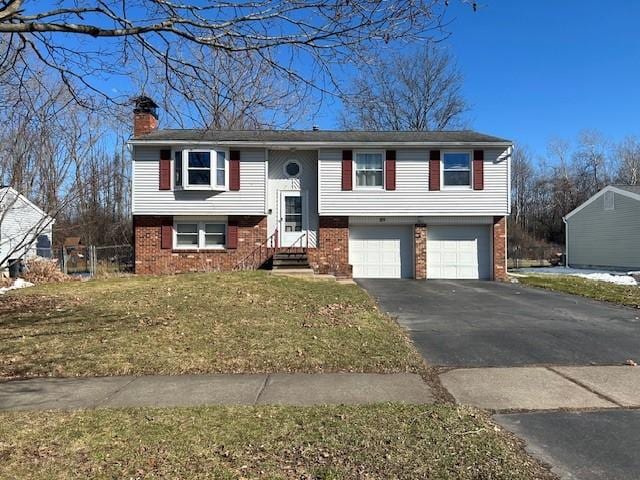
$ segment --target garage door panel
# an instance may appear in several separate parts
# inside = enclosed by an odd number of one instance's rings
[[[440,279],[489,279],[491,275],[491,252],[490,227],[485,225],[428,226],[427,253],[427,278]]]
[[[350,226],[349,261],[353,268],[353,276],[357,278],[394,278],[413,277],[413,240],[411,227],[403,226]]]

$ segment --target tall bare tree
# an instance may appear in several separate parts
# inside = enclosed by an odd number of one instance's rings
[[[513,149],[512,158],[511,170],[512,200],[512,218],[516,224],[523,228],[527,228],[527,223],[531,196],[533,191],[534,181],[533,168],[531,163],[529,150],[523,147],[517,147]]]
[[[580,193],[580,197],[577,201],[582,202],[602,188],[610,181],[610,176],[607,153],[609,149],[609,144],[602,134],[595,130],[582,130],[578,136],[578,142],[577,149],[573,156],[573,165],[577,188]]]
[[[343,125],[348,128],[371,130],[412,130],[416,131],[437,130],[459,127],[463,124],[463,114],[468,110],[468,105],[462,94],[463,78],[448,52],[431,43],[416,52],[384,57],[376,56],[372,64],[363,64],[358,75],[354,81],[350,93],[344,96]]]
[[[620,183],[632,185],[640,185],[640,143],[636,137],[628,136],[617,146],[616,153],[618,160],[618,165],[616,177],[616,181]]]

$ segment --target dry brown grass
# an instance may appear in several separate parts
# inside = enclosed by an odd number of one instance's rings
[[[243,272],[121,278],[42,285],[9,293],[0,299],[0,376],[163,374],[208,373],[357,371],[362,372],[421,372],[423,362],[399,326],[379,311],[371,298],[358,286],[271,276],[263,272]]]
[[[524,453],[517,442],[494,426],[484,414],[465,407],[444,405],[423,406],[385,404],[362,406],[293,407],[217,407],[197,408],[102,410],[72,412],[13,412],[0,414],[0,477],[10,479],[225,479],[338,480],[344,479],[525,480],[555,478]]]

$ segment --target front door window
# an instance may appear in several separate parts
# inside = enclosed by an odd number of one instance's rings
[[[285,196],[285,232],[302,232],[302,200],[300,196]]]

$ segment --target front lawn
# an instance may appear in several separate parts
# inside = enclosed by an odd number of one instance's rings
[[[380,372],[419,371],[422,366],[421,359],[397,324],[378,311],[372,299],[357,286],[270,276],[263,272],[242,272],[120,278],[46,285],[12,292],[0,298],[0,376],[166,374],[233,372],[306,372],[337,371]]]
[[[0,413],[0,477],[27,479],[112,478],[268,479],[478,479],[508,480],[552,478],[548,473],[524,454],[517,444],[487,420],[484,414],[463,407],[447,406],[406,406],[388,404],[371,406],[295,407],[206,407],[197,408],[104,410],[72,412]]]
[[[536,275],[518,276],[518,280],[521,284],[544,288],[572,294],[579,295],[597,300],[609,302],[633,307],[640,308],[640,287],[636,286],[619,285],[600,281],[591,280],[573,276],[555,275]]]

